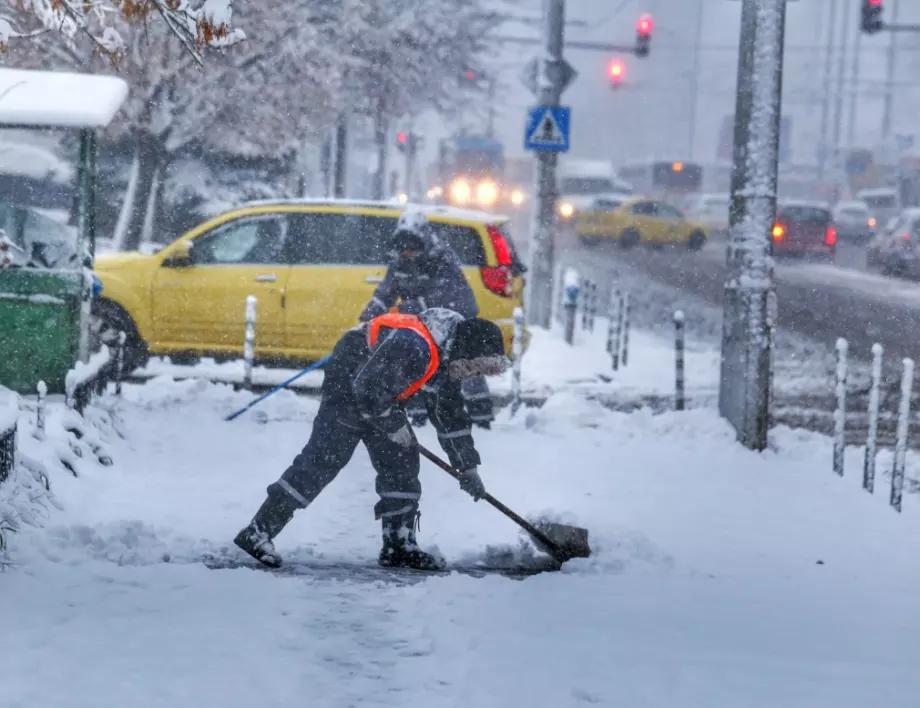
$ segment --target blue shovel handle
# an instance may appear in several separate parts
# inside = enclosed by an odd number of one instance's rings
[[[331,359],[331,354],[312,364],[282,383],[276,386],[239,410],[227,416],[224,420],[228,422],[235,419],[265,399],[288,386],[292,383],[306,374],[321,367]]]

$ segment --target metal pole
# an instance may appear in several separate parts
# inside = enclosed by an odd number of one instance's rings
[[[557,156],[555,152],[541,151],[536,154],[535,199],[532,230],[533,244],[530,316],[534,325],[549,329],[551,324],[554,265],[554,246],[556,227],[556,203],[557,195],[556,176]],[[544,0],[544,51],[541,57],[539,104],[543,106],[559,106],[563,86],[561,69],[564,39],[565,0]]]
[[[512,401],[510,413],[513,417],[521,406],[521,379],[522,353],[522,344],[524,329],[524,314],[522,308],[515,308],[513,314],[514,324],[512,348],[513,358],[512,381]]]
[[[719,402],[720,414],[735,426],[740,442],[751,449],[766,449],[770,418],[771,304],[775,286],[770,261],[771,233],[775,216],[786,0],[744,0],[742,11],[733,150],[732,199],[730,218],[729,273],[726,281]]]
[[[335,136],[334,177],[334,197],[338,199],[344,198],[346,194],[346,169],[348,132],[347,117],[344,111],[339,117],[336,127]]]
[[[847,146],[852,150],[855,146],[855,132],[856,128],[859,104],[859,80],[861,64],[861,47],[862,33],[858,26],[855,35],[851,68],[849,106],[848,115]]]
[[[844,7],[842,14],[841,45],[840,52],[838,56],[837,77],[837,82],[834,111],[833,143],[834,147],[834,168],[839,168],[842,163],[841,158],[844,99],[846,72],[846,62],[849,39],[850,18],[855,10],[855,5],[850,4]]]
[[[246,297],[244,340],[244,348],[243,352],[244,368],[242,384],[243,391],[252,391],[252,374],[255,349],[257,298],[251,295]]]
[[[896,65],[898,38],[897,32],[891,32],[887,56],[886,80],[882,124],[882,140],[887,140],[891,133],[891,129],[894,95],[894,80],[896,72]],[[891,7],[891,17],[890,24],[896,24],[898,20],[900,0],[893,0]]]
[[[823,76],[824,81],[821,110],[819,144],[821,152],[819,156],[819,179],[824,179],[828,154],[828,140],[831,93],[832,77],[832,70],[837,11],[837,0],[827,0],[827,10],[824,14],[828,19],[827,40]]]
[[[495,134],[496,104],[496,82],[494,77],[490,77],[489,82],[487,108],[487,137],[494,140]]]
[[[704,22],[705,0],[698,0],[696,36],[694,47],[694,58],[691,79],[691,97],[689,110],[688,143],[688,157],[691,161],[695,160],[695,148],[697,124],[697,114],[699,90],[699,78],[701,62],[701,51]]]

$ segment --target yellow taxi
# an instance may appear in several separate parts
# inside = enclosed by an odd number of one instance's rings
[[[588,246],[607,241],[616,241],[624,248],[632,248],[641,244],[656,246],[667,245],[685,245],[691,250],[700,250],[710,238],[710,230],[704,224],[687,219],[679,209],[662,201],[640,197],[633,197],[609,204],[600,204],[595,208],[579,213],[576,220],[575,229],[579,240]]]
[[[377,202],[289,201],[247,203],[201,224],[155,254],[129,253],[102,254],[96,258],[95,271],[104,288],[93,309],[92,328],[98,340],[110,344],[121,330],[126,332],[126,368],[142,365],[148,355],[232,357],[242,355],[247,296],[257,296],[255,355],[260,361],[309,362],[325,357],[345,331],[357,324],[359,315],[386,273],[390,239],[405,205]],[[445,207],[412,207],[424,211],[438,234],[457,253],[480,307],[480,315],[501,326],[510,354],[513,329],[513,310],[523,304],[524,268],[514,246],[506,217]]]

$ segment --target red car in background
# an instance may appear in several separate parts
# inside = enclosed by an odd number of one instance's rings
[[[837,240],[837,232],[830,209],[822,205],[788,203],[780,205],[777,209],[776,219],[772,234],[772,252],[775,257],[790,256],[813,257],[831,261],[835,260]]]

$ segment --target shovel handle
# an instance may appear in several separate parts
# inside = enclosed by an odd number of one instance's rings
[[[559,552],[558,545],[537,528],[487,492],[481,497],[507,517],[516,523],[529,534],[554,551]],[[420,444],[416,445],[421,455],[459,481],[462,475],[449,464]]]

